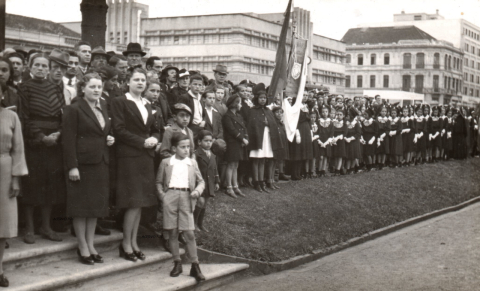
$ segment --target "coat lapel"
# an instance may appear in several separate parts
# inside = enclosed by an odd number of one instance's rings
[[[134,113],[137,117],[141,123],[142,124],[145,126],[145,124],[143,120],[143,118],[135,102],[130,100],[126,99],[127,102],[126,103],[128,106]],[[148,120],[147,118],[147,122],[148,124]],[[150,113],[151,115],[151,112]]]
[[[198,149],[197,151],[197,155],[203,159],[206,163],[208,165],[210,160],[203,149]]]
[[[82,98],[79,98],[78,102],[79,101],[81,109],[90,117],[97,126],[98,129],[103,132],[103,130],[98,120],[93,111],[86,101]],[[104,111],[103,108],[102,106],[102,111]]]

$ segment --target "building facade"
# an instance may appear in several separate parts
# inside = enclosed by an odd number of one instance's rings
[[[436,14],[416,13],[406,13],[403,11],[399,14],[394,14],[394,22],[380,23],[370,23],[358,25],[360,27],[379,27],[400,26],[413,25],[424,31],[439,40],[443,40],[453,44],[455,48],[460,50],[464,53],[462,71],[462,86],[461,91],[462,103],[469,105],[473,105],[480,102],[480,27],[464,19],[444,19],[437,10]]]
[[[399,27],[364,28],[350,29],[342,39],[347,43],[346,86],[345,92],[347,97],[362,96],[364,90],[393,90],[419,93],[424,94],[426,102],[434,104],[448,104],[461,100],[463,52],[447,42],[438,40],[426,33],[413,26]]]

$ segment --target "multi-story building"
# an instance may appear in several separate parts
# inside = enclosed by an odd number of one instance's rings
[[[394,22],[361,24],[357,27],[379,27],[404,26],[413,25],[424,31],[439,40],[444,40],[452,43],[455,48],[459,49],[464,53],[462,71],[462,87],[461,92],[462,98],[462,102],[469,105],[480,102],[480,27],[464,19],[446,19],[440,15],[437,9],[436,14],[416,13],[406,13],[403,11],[399,14],[394,14]]]
[[[426,102],[441,104],[448,104],[452,101],[457,101],[461,98],[463,51],[444,41],[439,41],[432,36],[414,26],[405,26],[401,27],[370,27],[350,29],[341,40],[347,44],[346,79],[346,95],[350,97],[363,95],[363,90],[394,90],[412,92],[424,94]]]
[[[60,24],[51,21],[11,14],[6,14],[6,26],[5,37],[6,43],[5,47],[23,46],[26,51],[33,49],[40,49],[49,51],[55,48],[72,49],[76,43],[80,40],[81,35],[78,33],[67,28]]]

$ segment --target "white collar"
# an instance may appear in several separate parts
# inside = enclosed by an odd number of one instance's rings
[[[175,155],[171,157],[170,161],[170,165],[181,164],[185,164],[189,166],[193,165],[192,164],[191,159],[187,157],[182,160],[177,159],[176,156],[177,155]]]
[[[126,99],[134,102],[137,103],[139,100],[133,98],[131,94],[128,91],[126,94],[125,92]],[[139,99],[142,101],[143,105],[146,105],[148,100],[147,100],[144,98]],[[149,101],[148,103],[150,103]]]
[[[328,122],[332,120],[329,118],[326,119],[320,118],[320,122]]]
[[[212,106],[210,110],[211,111],[219,112]],[[206,106],[204,107],[206,111],[210,111],[209,110]]]
[[[190,95],[195,99],[200,100],[201,94],[195,95],[190,89],[188,92],[189,96]]]

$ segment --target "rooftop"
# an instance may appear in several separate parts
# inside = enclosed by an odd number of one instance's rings
[[[355,28],[349,29],[343,37],[341,41],[346,43],[348,45],[355,44],[359,45],[364,44],[397,43],[402,40],[436,40],[435,38],[422,30],[414,26],[393,26],[391,27],[371,27]]]
[[[11,28],[18,29],[22,29],[30,31],[37,31],[37,32],[61,35],[79,38],[82,36],[78,33],[73,31],[58,23],[53,22],[48,20],[44,20],[35,18],[18,15],[12,14],[6,14],[6,27]]]

